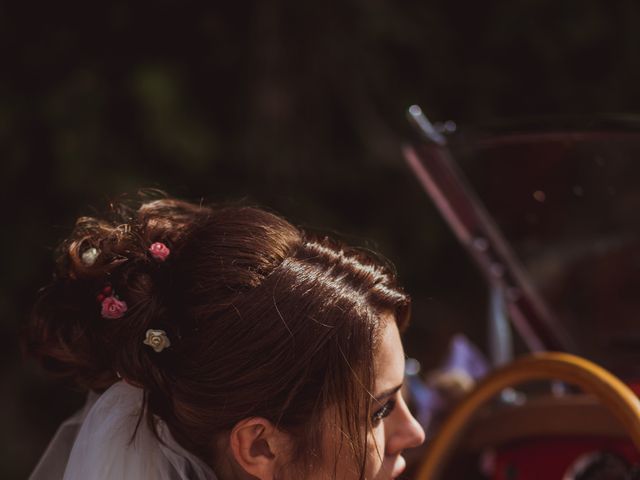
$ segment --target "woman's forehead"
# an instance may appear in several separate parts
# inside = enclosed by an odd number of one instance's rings
[[[376,393],[398,386],[402,383],[404,376],[404,369],[405,357],[398,328],[393,314],[389,313],[382,315],[382,322],[383,328],[375,357],[375,367],[376,375],[375,386]]]

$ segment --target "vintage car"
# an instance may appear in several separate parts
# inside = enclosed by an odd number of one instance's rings
[[[431,124],[418,105],[408,109],[408,117],[420,136],[405,145],[403,157],[483,276],[490,299],[488,373],[457,397],[455,403],[438,424],[429,423],[426,450],[422,451],[411,476],[416,479],[572,480],[640,478],[640,298],[640,161],[640,124],[630,118],[565,119],[512,123],[508,128],[496,127],[456,132],[454,123]],[[410,392],[417,417],[424,414],[419,385]]]

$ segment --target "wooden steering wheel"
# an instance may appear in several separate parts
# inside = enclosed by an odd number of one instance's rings
[[[454,410],[446,420],[433,440],[418,471],[417,480],[437,480],[444,467],[470,422],[482,406],[506,388],[537,380],[558,380],[580,387],[584,392],[592,394],[601,404],[611,412],[636,447],[640,452],[640,400],[629,388],[616,377],[601,367],[583,358],[565,353],[543,352],[525,356],[494,372],[481,382]]]

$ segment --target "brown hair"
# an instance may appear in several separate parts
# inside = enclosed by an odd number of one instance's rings
[[[171,198],[143,199],[139,201],[112,203],[109,219],[82,217],[57,250],[57,271],[51,284],[42,289],[34,308],[27,339],[28,350],[49,370],[86,388],[102,391],[117,380],[117,374],[145,389],[150,422],[155,414],[165,421],[178,442],[212,464],[213,440],[243,419],[254,416],[264,417],[297,436],[296,458],[308,469],[321,457],[319,427],[324,410],[335,405],[363,476],[369,428],[362,430],[362,418],[370,418],[370,394],[374,383],[373,357],[380,331],[379,318],[383,311],[392,311],[401,329],[408,319],[410,300],[397,285],[394,272],[388,263],[368,250],[351,247],[326,236],[308,233],[264,209],[246,206],[205,206]],[[96,296],[107,281],[130,308],[121,319],[101,318]],[[141,342],[148,328],[165,329],[173,344],[159,354]],[[156,262],[147,251],[152,242],[164,242],[172,251],[166,262]],[[99,249],[98,259],[91,267],[82,263],[82,253],[91,247]]]

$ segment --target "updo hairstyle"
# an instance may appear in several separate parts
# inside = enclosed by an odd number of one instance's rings
[[[142,197],[134,202],[113,202],[106,217],[80,217],[69,237],[62,241],[56,253],[56,272],[52,282],[41,290],[34,308],[27,338],[27,349],[48,370],[84,388],[102,392],[121,377],[145,390],[147,419],[153,427],[156,417],[164,420],[177,441],[213,466],[216,461],[216,441],[242,419],[256,416],[266,418],[296,438],[294,457],[305,469],[312,468],[324,457],[320,444],[323,413],[333,406],[363,475],[370,424],[363,432],[362,418],[371,418],[371,395],[374,385],[374,354],[381,329],[380,313],[392,311],[401,330],[409,318],[410,298],[397,286],[394,271],[387,262],[364,249],[350,247],[326,236],[304,232],[268,210],[247,206],[207,206],[166,197],[150,200]],[[107,283],[128,306],[125,316],[117,319],[102,318],[96,296]],[[142,343],[147,329],[163,329],[171,340],[171,346],[159,353]],[[162,242],[172,251],[165,262],[157,262],[149,253],[150,244]],[[83,260],[83,253],[94,247],[99,253],[92,265]]]

